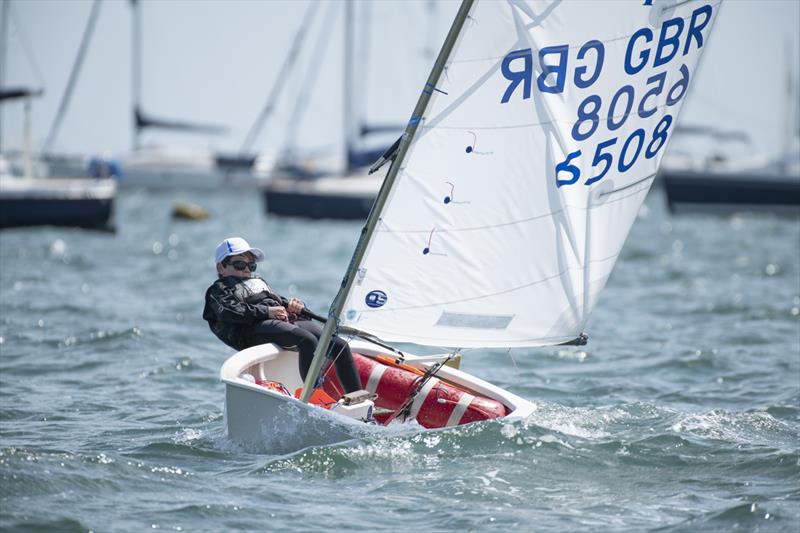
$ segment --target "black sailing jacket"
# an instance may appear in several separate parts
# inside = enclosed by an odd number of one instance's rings
[[[286,305],[286,299],[274,292],[261,277],[245,278],[238,278],[231,275],[217,279],[206,291],[203,317],[209,324],[210,329],[221,341],[238,350],[246,348],[245,341],[254,326],[267,319],[270,306]]]

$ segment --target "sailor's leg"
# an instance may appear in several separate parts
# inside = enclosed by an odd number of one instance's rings
[[[285,347],[296,347],[299,351],[299,369],[301,377],[304,381],[310,367],[317,344],[317,338],[312,331],[291,323],[277,320],[266,320],[254,328],[248,339],[250,346],[265,343],[275,343]]]
[[[359,390],[363,388],[355,366],[349,346],[342,338],[335,337],[333,341],[334,345],[335,366],[337,375],[346,392],[351,392]]]
[[[346,392],[351,392],[363,389],[355,366],[349,346],[345,340],[337,336],[332,338],[332,350],[331,354],[339,380]],[[322,328],[319,324],[306,320],[296,321],[296,325],[314,334],[317,339],[322,335]]]

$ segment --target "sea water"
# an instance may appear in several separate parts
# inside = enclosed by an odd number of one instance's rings
[[[798,531],[800,517],[800,221],[766,216],[670,217],[659,191],[651,192],[586,330],[591,339],[587,347],[468,351],[462,368],[534,401],[538,408],[527,421],[513,424],[493,421],[433,433],[411,425],[338,445],[306,449],[285,455],[245,450],[225,436],[220,365],[232,352],[212,335],[201,318],[204,291],[214,278],[213,249],[222,238],[239,234],[266,251],[268,259],[258,270],[283,295],[300,297],[315,311],[324,315],[338,287],[361,229],[361,223],[280,219],[266,216],[257,192],[177,194],[120,191],[116,206],[117,234],[48,228],[9,230],[0,233],[0,530],[13,531],[380,531],[690,531],[699,530]],[[211,211],[211,219],[198,222],[173,220],[169,214],[176,200],[192,201]]]

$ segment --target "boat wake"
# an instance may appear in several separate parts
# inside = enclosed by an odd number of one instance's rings
[[[257,446],[235,442],[220,434],[213,444],[215,448],[229,453],[242,452],[272,456],[252,473],[290,472],[336,476],[357,469],[381,469],[425,462],[433,465],[440,461],[459,460],[499,454],[540,453],[566,453],[584,455],[592,462],[615,461],[638,462],[643,459],[665,465],[691,464],[704,459],[709,447],[724,447],[733,451],[758,447],[765,462],[796,453],[795,435],[787,424],[764,411],[742,412],[713,411],[706,413],[688,413],[641,402],[625,405],[597,408],[564,406],[540,401],[535,411],[526,419],[519,421],[492,420],[448,428],[426,429],[415,422],[393,423],[388,426],[374,426],[344,419],[340,426],[351,433],[352,439],[340,443],[287,450],[287,445],[299,429],[299,421],[271,430],[271,438]]]

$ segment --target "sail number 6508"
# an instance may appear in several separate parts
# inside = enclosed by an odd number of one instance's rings
[[[645,158],[652,159],[665,144],[668,136],[668,131],[673,121],[673,117],[667,113],[657,124],[652,133],[650,141],[645,148],[645,131],[641,128],[634,130],[622,144],[617,162],[617,170],[621,173],[627,172],[635,163],[639,157],[644,146]],[[618,136],[597,144],[591,167],[602,165],[600,172],[586,180],[583,184],[588,186],[602,179],[610,170],[614,160],[612,153],[607,150],[618,142]],[[575,184],[579,180],[581,175],[580,168],[571,164],[572,160],[582,155],[581,149],[568,154],[565,160],[555,166],[557,187]],[[571,177],[559,179],[559,173],[567,173]]]
[[[634,87],[630,85],[624,85],[614,94],[609,103],[605,121],[608,131],[618,130],[626,121],[633,110],[640,118],[647,118],[656,113],[657,109],[657,97],[664,91],[667,72],[662,72],[647,79],[646,84],[650,89],[644,93],[637,107],[633,105],[636,97]],[[580,142],[587,140],[597,131],[600,123],[604,121],[600,113],[603,106],[603,100],[599,95],[595,94],[586,97],[577,107],[577,118],[571,130],[571,135],[574,140]],[[678,103],[685,95],[690,81],[690,73],[687,65],[682,65],[679,69],[681,76],[667,92],[665,105],[671,107]]]

